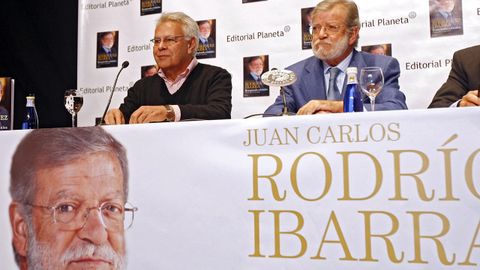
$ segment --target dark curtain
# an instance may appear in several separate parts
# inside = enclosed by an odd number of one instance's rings
[[[65,109],[63,102],[63,94],[66,89],[77,87],[77,39],[78,17],[78,0],[52,0],[34,1],[2,0],[0,7],[0,77],[15,77],[15,109],[14,128],[19,129],[24,114],[27,94],[32,93],[36,96],[36,106],[39,116],[40,128],[71,126],[71,117]]]

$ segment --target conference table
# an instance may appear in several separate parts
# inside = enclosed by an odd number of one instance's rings
[[[295,116],[110,126],[103,127],[126,147],[129,164],[130,202],[139,208],[132,228],[126,232],[129,269],[416,269],[478,269],[480,260],[480,108],[439,109],[332,114],[328,115]],[[0,131],[0,258],[2,269],[15,269],[10,241],[11,231],[8,219],[10,159],[18,143],[28,131]]]

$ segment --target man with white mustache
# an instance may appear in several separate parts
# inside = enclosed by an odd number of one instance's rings
[[[126,250],[124,232],[133,224],[134,212],[138,209],[127,204],[128,186],[128,165],[125,148],[101,127],[88,127],[72,129],[41,129],[35,130],[25,136],[18,146],[12,158],[10,191],[12,198],[9,213],[13,236],[12,243],[15,255],[15,259],[21,270],[106,269],[126,269]]]
[[[343,97],[346,84],[346,67],[357,67],[359,72],[361,68],[376,66],[383,70],[385,81],[382,91],[378,94],[375,100],[375,110],[392,110],[407,109],[404,95],[399,89],[398,79],[400,75],[400,68],[397,59],[387,56],[375,55],[355,50],[359,37],[360,23],[357,6],[352,0],[324,0],[317,4],[312,13],[312,48],[314,55],[287,68],[295,73],[299,79],[293,84],[284,88],[288,110],[299,115],[323,113],[334,113],[343,112]],[[283,107],[283,98],[279,95],[274,103],[264,113],[270,115],[274,114],[281,115]],[[336,87],[330,94],[328,90],[331,73],[333,82]],[[363,101],[366,109],[370,109],[369,99],[365,97]]]

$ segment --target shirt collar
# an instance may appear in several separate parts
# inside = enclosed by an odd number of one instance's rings
[[[198,60],[194,57],[187,67],[186,70],[179,74],[173,83],[185,78],[186,78],[197,65],[198,64]],[[163,69],[159,69],[158,74],[160,77],[166,81],[171,82],[166,76],[162,70]]]
[[[352,52],[343,60],[336,66],[339,69],[344,73],[346,73],[346,69],[348,68],[350,63],[353,56],[353,49]],[[331,66],[326,63],[326,61],[322,61],[323,63],[324,70],[324,74],[328,73]]]

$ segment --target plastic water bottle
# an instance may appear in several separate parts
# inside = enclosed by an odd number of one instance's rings
[[[35,107],[35,96],[31,95],[30,95],[26,97],[26,111],[23,120],[22,125],[22,129],[38,129],[39,127],[39,121],[37,111]]]
[[[344,112],[359,112],[363,111],[363,106],[362,97],[361,93],[358,88],[358,83],[357,74],[358,72],[356,67],[348,67],[346,73],[347,71],[347,85],[343,101],[344,107]]]

